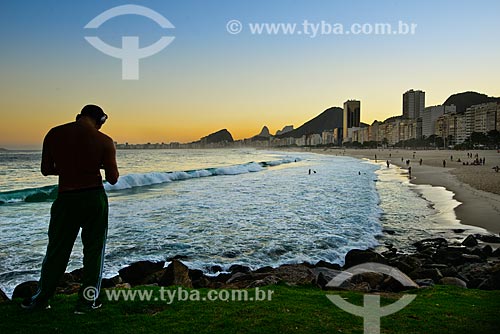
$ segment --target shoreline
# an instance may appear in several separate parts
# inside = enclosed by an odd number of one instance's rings
[[[350,156],[350,157],[366,159],[376,162],[384,162],[389,159],[391,165],[395,165],[404,170],[408,170],[405,160],[410,160],[411,172],[411,183],[415,185],[427,185],[435,187],[443,187],[454,194],[452,198],[460,203],[453,210],[461,225],[478,227],[496,234],[500,233],[500,187],[496,187],[500,182],[500,173],[496,173],[492,170],[493,166],[500,165],[500,154],[495,151],[480,151],[479,155],[486,158],[486,165],[480,166],[464,165],[456,160],[467,161],[467,152],[446,150],[418,151],[399,149],[395,150],[383,149],[356,149],[322,150],[313,149],[308,152],[322,154]],[[447,167],[438,166],[444,159],[447,163]],[[450,159],[455,154],[455,162]],[[423,160],[422,166],[419,163],[419,159]],[[499,191],[495,193],[488,190]]]
[[[494,250],[491,244],[500,245],[500,236],[469,235],[461,242],[449,242],[443,238],[422,239],[414,243],[415,252],[401,251],[391,246],[386,246],[384,250],[362,249],[351,249],[345,256],[344,266],[321,260],[315,263],[305,262],[290,264],[283,264],[276,267],[266,266],[253,269],[244,265],[234,264],[226,272],[219,267],[213,267],[213,274],[191,268],[176,257],[160,261],[145,260],[134,262],[120,269],[115,276],[102,279],[102,289],[128,289],[138,286],[180,286],[192,289],[206,288],[211,289],[248,289],[257,287],[272,286],[282,283],[294,286],[312,285],[324,290],[331,288],[328,284],[333,278],[352,267],[360,265],[369,265],[372,270],[375,264],[385,265],[400,270],[400,285],[379,274],[375,281],[371,270],[358,272],[362,276],[352,280],[356,274],[350,273],[348,283],[337,287],[347,290],[368,292],[373,291],[398,292],[410,289],[431,287],[437,284],[458,286],[462,288],[489,290],[500,290],[500,247]],[[64,274],[57,287],[56,294],[75,294],[79,292],[83,278],[83,267]],[[30,280],[16,285],[12,292],[0,290],[0,302],[31,297],[38,290],[38,281]]]

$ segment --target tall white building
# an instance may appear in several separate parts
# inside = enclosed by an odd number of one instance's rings
[[[408,91],[403,94],[403,118],[410,119],[416,119],[420,117],[424,110],[425,106],[425,92],[418,90],[414,91],[413,89]]]

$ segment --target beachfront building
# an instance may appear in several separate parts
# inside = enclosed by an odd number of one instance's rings
[[[295,144],[298,146],[305,146],[306,144],[306,137],[304,134],[302,137],[298,138],[295,139]]]
[[[362,144],[366,141],[370,141],[370,127],[363,123],[362,122],[360,127],[352,128],[352,140],[353,142],[357,142]]]
[[[470,133],[475,132],[479,132],[486,133],[492,130],[500,130],[497,126],[498,119],[498,115],[500,111],[500,103],[496,102],[491,102],[472,106],[466,109],[466,116],[468,128]]]
[[[376,120],[368,127],[368,132],[369,140],[375,142],[382,142],[382,138],[379,137],[379,128],[380,122]]]
[[[356,100],[349,100],[344,102],[343,115],[343,141],[352,141],[352,137],[348,137],[350,132],[348,129],[354,128],[360,126],[360,101]]]
[[[456,105],[449,106],[441,105],[436,106],[426,107],[421,115],[422,123],[422,136],[427,138],[432,135],[436,135],[436,122],[438,118],[446,114],[456,113]]]
[[[446,113],[439,117],[436,121],[435,130],[436,128],[436,135],[444,139],[446,145],[455,145],[463,143],[469,135],[467,131],[467,126],[466,117],[465,113],[459,113],[455,112]]]
[[[401,118],[400,116],[396,116],[385,120],[385,121],[378,124],[378,134],[377,136],[380,140],[380,142],[387,142],[387,144],[391,146],[397,143],[398,140],[399,130],[397,131],[398,135],[396,135],[397,121]]]
[[[385,142],[391,146],[397,144],[398,142],[417,138],[417,120],[406,119],[401,116],[397,116],[386,119],[384,122],[375,121],[366,131],[364,135],[370,140],[376,141],[380,143]]]
[[[466,121],[465,114],[463,113],[459,114],[455,112],[456,113],[451,113],[450,115],[454,117],[453,123],[454,125],[454,137],[455,141],[454,144],[460,144],[464,142],[467,138],[468,136],[466,130]]]
[[[419,118],[423,112],[425,107],[425,92],[418,90],[415,91],[412,89],[403,94],[403,118],[410,119],[415,119],[415,120]]]
[[[322,140],[322,144],[325,145],[329,145],[334,144],[336,143],[334,135],[334,130],[326,130],[321,133]]]
[[[322,143],[322,136],[319,134],[314,133],[306,136],[306,145],[308,146],[312,146],[321,145]]]
[[[402,119],[399,123],[399,141],[403,141],[417,138],[418,119]]]
[[[272,139],[271,137],[271,146],[291,146],[296,145],[296,138],[292,137],[288,137],[282,138],[273,137]]]

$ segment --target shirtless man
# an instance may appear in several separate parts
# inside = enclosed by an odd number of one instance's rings
[[[42,175],[59,175],[58,196],[51,207],[51,216],[48,233],[49,241],[42,267],[38,290],[34,296],[23,301],[21,305],[23,309],[39,309],[50,308],[48,302],[53,295],[60,279],[64,273],[75,241],[80,229],[83,246],[83,280],[75,313],[83,313],[102,306],[98,299],[102,275],[103,263],[108,224],[108,203],[101,176],[100,169],[104,169],[107,182],[114,185],[118,180],[119,174],[116,162],[116,150],[112,139],[99,131],[108,117],[101,108],[95,105],[86,105],[74,122],[58,126],[50,130],[44,139],[41,168]]]

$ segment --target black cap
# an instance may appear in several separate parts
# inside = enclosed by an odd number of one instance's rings
[[[88,116],[94,119],[97,123],[103,125],[106,120],[108,117],[100,107],[96,105],[87,105],[83,107],[79,116]],[[77,119],[79,118],[78,116]]]

